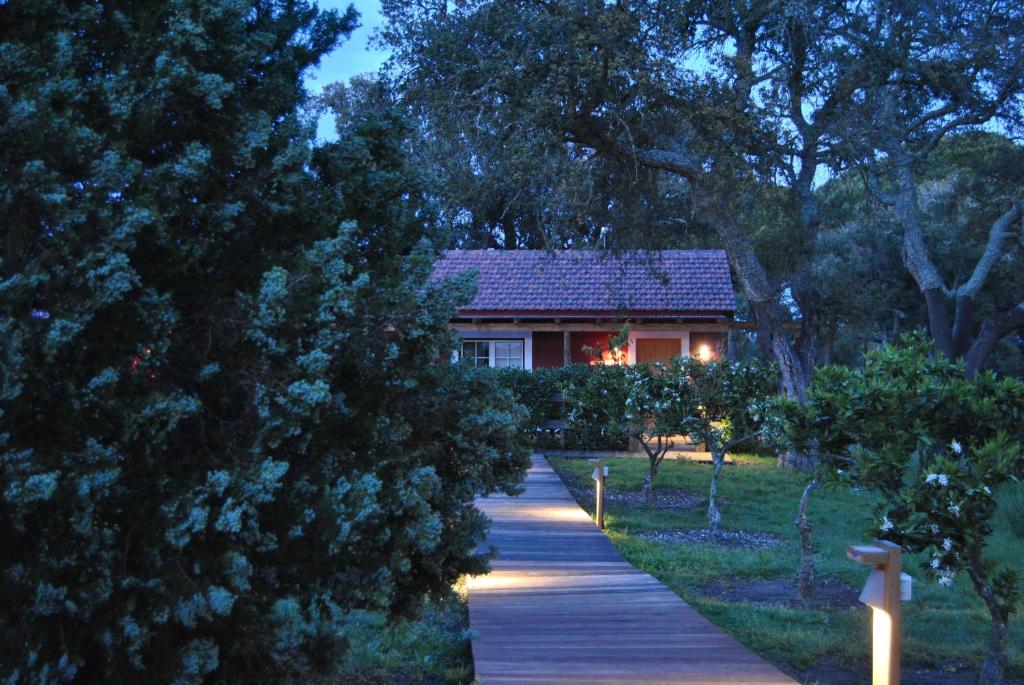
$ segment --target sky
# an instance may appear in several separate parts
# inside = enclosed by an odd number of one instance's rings
[[[349,4],[353,4],[360,15],[359,26],[350,37],[322,59],[319,68],[307,74],[306,81],[307,88],[314,93],[319,93],[325,85],[341,81],[346,81],[353,76],[377,70],[388,57],[389,52],[372,48],[369,44],[375,29],[385,21],[380,14],[380,0],[319,0],[318,4],[322,9],[335,8],[344,13]],[[334,139],[333,119],[325,114],[318,123],[318,139]]]

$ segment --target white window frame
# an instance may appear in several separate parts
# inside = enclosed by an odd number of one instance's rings
[[[468,338],[463,338],[461,342],[463,346],[467,343],[487,343],[488,347],[488,366],[491,368],[496,368],[496,352],[495,348],[497,343],[519,343],[520,348],[519,365],[514,367],[508,366],[499,368],[510,368],[527,369],[527,341],[523,338]],[[461,358],[463,358],[463,349],[460,347],[459,353]],[[509,357],[504,357],[504,359],[514,359],[515,357]]]

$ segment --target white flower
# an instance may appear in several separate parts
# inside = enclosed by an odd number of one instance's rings
[[[954,439],[951,443],[950,446],[953,452],[957,454],[962,454],[963,449],[961,443]]]
[[[946,537],[943,541],[943,547],[946,551],[950,551],[952,549],[953,543],[951,539]]]
[[[955,515],[958,515],[960,512],[960,506],[954,503],[950,503],[948,507],[948,510]]]
[[[947,587],[952,585],[955,574],[955,572],[951,570],[946,570],[941,572],[938,580],[939,585]]]
[[[926,475],[925,479],[925,483],[928,484],[935,482],[937,478],[937,474],[931,473],[930,473]]]
[[[948,476],[944,474],[938,474],[937,479],[941,486],[948,486],[949,482]]]
[[[938,569],[941,565],[940,559],[936,557],[931,560],[930,564],[933,569]]]
[[[886,532],[890,531],[894,528],[893,524],[887,517],[883,516],[883,521],[879,528],[880,532]]]
[[[936,524],[932,523],[934,524],[931,524],[930,529],[933,535],[937,535],[940,531],[940,527]]]
[[[991,490],[989,486],[985,485],[981,488],[986,494],[991,495]]]

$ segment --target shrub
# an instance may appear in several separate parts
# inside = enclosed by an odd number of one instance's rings
[[[727,452],[762,433],[771,420],[764,409],[774,398],[777,392],[777,372],[774,366],[755,360],[745,363],[723,360],[705,362],[692,358],[678,358],[664,373],[673,379],[682,406],[678,411],[681,418],[678,430],[704,443],[712,458],[712,476],[710,481],[708,510],[709,530],[713,536],[719,533],[721,516],[717,501],[718,481]]]
[[[555,381],[565,398],[565,418],[567,433],[567,447],[580,450],[622,450],[628,448],[628,435],[622,420],[628,394],[627,378],[630,370],[626,367],[597,365],[593,366],[578,365],[567,368]]]
[[[627,446],[627,438],[622,431],[609,428],[605,415],[595,410],[584,396],[601,386],[612,392],[612,396],[619,399],[620,407],[624,407],[624,379],[622,367],[591,366],[576,364],[562,367],[540,368],[530,371],[511,369],[503,369],[496,372],[499,383],[513,393],[518,401],[527,411],[528,419],[524,428],[535,448],[559,448],[562,444],[557,432],[546,427],[550,420],[562,420],[565,425],[564,444],[567,449],[584,450],[624,450]],[[563,401],[556,401],[554,397],[561,397]]]
[[[6,222],[0,282],[0,678],[6,682],[258,682],[307,678],[304,671],[337,663],[345,647],[343,625],[352,609],[405,615],[486,561],[472,552],[487,523],[471,503],[477,494],[513,489],[526,466],[513,399],[486,373],[442,363],[453,346],[447,323],[455,305],[470,296],[471,283],[429,284],[431,262],[442,237],[432,233],[418,178],[401,145],[407,131],[397,114],[368,102],[341,122],[339,141],[313,149],[313,129],[300,113],[305,97],[299,79],[355,22],[301,2],[126,3],[117,7],[44,1],[0,4],[0,107],[0,153],[5,170],[0,206]]]

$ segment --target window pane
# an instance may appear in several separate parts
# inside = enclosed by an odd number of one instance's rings
[[[495,341],[494,344],[495,367],[502,368],[523,368],[523,341]]]
[[[462,354],[463,358],[478,366],[489,366],[489,343],[486,341],[471,341],[463,341]]]

